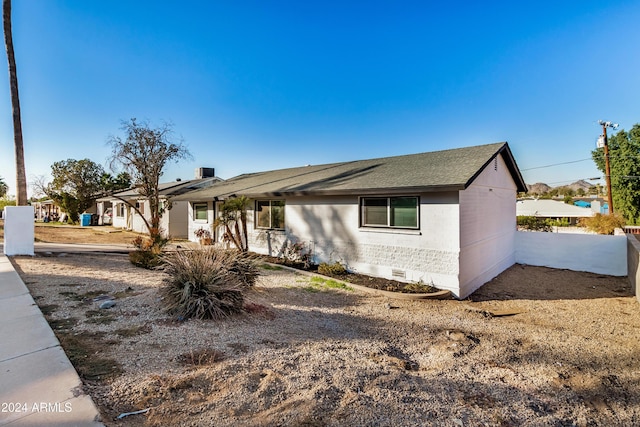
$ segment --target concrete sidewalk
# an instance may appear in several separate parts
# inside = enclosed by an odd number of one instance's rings
[[[90,397],[83,392],[80,379],[61,347],[53,332],[21,279],[6,256],[0,254],[0,426],[49,426],[53,427],[74,426],[102,426],[97,409]]]

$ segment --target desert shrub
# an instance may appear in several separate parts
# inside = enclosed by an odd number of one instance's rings
[[[333,263],[321,263],[318,267],[318,273],[323,275],[334,276],[338,276],[346,274],[346,269],[344,265],[337,261]]]
[[[536,231],[550,232],[552,230],[551,226],[548,221],[544,218],[532,216],[517,216],[517,226],[520,228],[525,230]]]
[[[581,219],[579,225],[599,234],[606,234],[610,235],[614,233],[615,228],[621,228],[625,226],[625,221],[623,217],[617,214],[605,215],[597,213],[592,217]]]
[[[249,287],[254,286],[259,274],[259,270],[258,265],[254,256],[252,256],[245,252],[234,251],[230,252],[230,258],[231,258],[227,267],[229,271],[237,277],[244,286]]]
[[[242,311],[244,300],[243,290],[247,288],[240,273],[231,270],[238,267],[243,262],[235,262],[240,256],[239,252],[210,248],[205,250],[193,251],[181,251],[170,254],[165,257],[165,271],[169,277],[161,291],[165,307],[169,313],[185,318],[214,319],[219,319]]]
[[[432,284],[426,284],[421,281],[409,283],[403,287],[402,292],[407,293],[429,293],[436,292],[437,288]]]
[[[129,259],[132,264],[138,267],[148,269],[152,269],[158,266],[162,263],[160,256],[149,251],[143,251],[138,250],[129,252]]]
[[[305,268],[309,266],[311,262],[311,252],[303,242],[292,243],[287,241],[284,245],[282,249],[282,256],[285,260],[285,264],[292,264],[298,262],[304,263]]]
[[[164,238],[158,234],[152,238],[139,236],[134,239],[132,243],[136,250],[129,253],[129,258],[131,263],[136,266],[147,269],[152,269],[162,264],[162,256],[163,248],[168,244],[169,239]]]

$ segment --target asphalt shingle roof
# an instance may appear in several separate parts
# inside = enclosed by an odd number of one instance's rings
[[[526,191],[526,187],[507,144],[505,142],[464,148],[374,159],[308,166],[246,174],[217,183],[207,188],[174,197],[173,200],[188,200],[193,201],[210,200],[217,197],[223,198],[234,195],[245,195],[250,197],[292,195],[368,194],[380,192],[460,190],[466,188],[484,168],[498,155],[503,155],[519,191]]]
[[[208,177],[206,178],[196,179],[185,181],[176,181],[165,183],[159,183],[159,195],[167,197],[176,196],[208,186],[218,181],[223,181],[217,177]],[[137,188],[132,188],[115,193],[118,197],[126,200],[131,199],[136,199],[140,197],[140,195]],[[111,200],[113,196],[105,196],[97,200]]]

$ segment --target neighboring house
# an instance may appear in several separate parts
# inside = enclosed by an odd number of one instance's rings
[[[600,198],[593,197],[589,198],[581,198],[577,200],[574,199],[574,205],[585,208],[591,208],[594,213],[608,214],[608,204],[606,200]]]
[[[160,227],[162,235],[174,238],[184,238],[188,237],[189,215],[189,203],[184,201],[173,201],[173,197],[192,191],[208,187],[222,180],[214,175],[214,168],[197,168],[196,173],[196,179],[185,181],[178,181],[160,184],[159,191],[161,207],[165,209],[161,219]],[[144,221],[132,206],[136,206],[144,216],[146,220],[150,222],[149,201],[140,195],[137,190],[134,188],[116,193],[112,196],[104,197],[97,200],[97,212],[100,224],[108,223],[107,214],[114,227],[144,233],[149,233]]]
[[[576,225],[579,219],[594,216],[595,213],[600,213],[600,203],[596,201],[591,202],[588,208],[565,203],[561,201],[546,199],[530,199],[525,200],[519,200],[516,205],[516,212],[517,216],[532,216],[560,220],[564,218],[568,220],[570,225]]]
[[[526,191],[526,186],[507,143],[495,144],[418,154],[269,171],[242,175],[173,199],[190,202],[189,239],[196,241],[194,231],[200,228],[211,229],[221,203],[227,198],[244,195],[252,199],[248,214],[249,249],[262,254],[281,255],[285,245],[296,242],[304,243],[311,253],[315,262],[342,262],[353,271],[407,282],[422,281],[453,292],[458,297],[463,298],[510,266],[515,263],[516,193]],[[222,238],[219,230],[213,230],[218,241]]]
[[[51,221],[58,220],[61,215],[61,211],[59,207],[53,200],[49,199],[50,200],[39,201],[33,203],[35,215],[35,219],[38,221]]]

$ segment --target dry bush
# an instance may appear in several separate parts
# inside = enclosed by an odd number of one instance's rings
[[[136,249],[136,250],[129,253],[130,262],[135,266],[147,269],[152,269],[162,265],[162,255],[164,247],[168,244],[169,239],[161,236],[160,231],[154,228],[156,234],[151,237],[146,237],[138,236],[131,242]]]
[[[614,234],[614,229],[624,227],[625,221],[623,217],[619,214],[603,215],[599,213],[592,217],[580,219],[580,225],[595,233],[609,235]]]
[[[259,275],[259,269],[255,257],[245,252],[232,251],[231,261],[227,268],[231,273],[236,275],[242,284],[247,287],[253,287]]]
[[[243,292],[247,286],[246,282],[251,275],[245,272],[241,274],[239,270],[248,263],[239,260],[243,255],[239,252],[208,248],[203,250],[191,251],[179,251],[165,257],[165,272],[170,276],[162,290],[164,304],[168,312],[183,318],[218,319],[243,311],[244,297]]]

